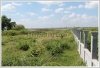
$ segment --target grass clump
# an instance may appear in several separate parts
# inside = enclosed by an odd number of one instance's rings
[[[29,47],[27,44],[22,44],[24,45],[21,45],[20,49],[26,51],[30,48]]]
[[[25,41],[21,41],[18,46],[19,49],[25,51],[26,51],[30,48],[28,43]]]
[[[61,54],[59,53],[63,53],[63,49],[60,47],[56,47],[52,49],[51,52],[52,56],[55,56]]]
[[[31,54],[31,56],[37,57],[44,53],[45,47],[41,45],[35,45],[33,49],[32,47]]]
[[[62,52],[66,49],[70,49],[70,47],[68,43],[67,41],[67,43],[61,40],[50,40],[44,43],[47,45],[45,45],[47,49],[53,57],[54,56],[61,54],[62,53],[64,53]],[[64,40],[65,40],[65,39],[64,38]]]

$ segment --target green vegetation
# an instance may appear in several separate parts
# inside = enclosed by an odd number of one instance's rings
[[[17,25],[12,29],[15,30],[21,30],[26,28],[22,25]]]
[[[4,14],[1,18],[2,22],[1,25],[2,23],[2,30],[6,30],[5,29],[9,30],[13,28],[14,26],[15,28],[16,22],[11,22],[11,18],[7,18]]]
[[[1,18],[2,22],[1,23],[2,27],[2,31],[7,30],[12,30],[10,29],[17,30],[21,30],[26,28],[22,25],[17,25],[16,22],[11,22],[11,18],[7,18],[7,16],[3,15]]]
[[[70,30],[65,29],[63,30],[40,30],[32,31],[26,30],[22,30],[16,31],[18,30],[13,30],[3,31],[2,34],[3,34],[2,39],[2,65],[5,66],[80,66],[85,65],[79,55],[77,50],[77,46],[75,40],[74,42],[74,38]]]
[[[19,49],[26,51],[29,49],[29,45],[24,42],[25,43],[21,43]]]

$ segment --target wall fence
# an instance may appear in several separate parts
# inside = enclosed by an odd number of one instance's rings
[[[88,39],[89,31],[84,31],[77,29],[72,29],[72,32],[74,36],[75,40],[76,41],[78,46],[77,47],[79,48],[77,48],[80,55],[80,56],[86,64],[86,66],[90,67],[95,66],[95,67],[99,67],[99,61],[98,57],[99,59],[98,54],[98,32],[91,32],[90,37],[91,37],[90,40],[90,44],[87,43],[89,43]]]

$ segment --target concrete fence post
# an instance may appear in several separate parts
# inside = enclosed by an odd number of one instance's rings
[[[88,35],[88,31],[84,31],[84,45],[86,49],[87,47],[87,43]]]
[[[84,31],[84,61],[86,61],[86,57],[85,59],[86,54],[85,50],[87,47],[87,41],[88,35],[88,31]]]
[[[91,49],[92,59],[98,59],[98,32],[92,32],[91,35]]]
[[[79,54],[81,54],[81,42],[82,34],[82,30],[80,30],[79,33],[79,41],[80,39],[79,44]]]
[[[80,42],[82,42],[82,30],[80,30]]]
[[[81,40],[80,38],[81,43],[83,43],[84,37],[83,31],[81,29]]]
[[[79,40],[79,30],[77,30],[77,36]]]
[[[81,38],[81,32],[80,34],[81,30],[79,30],[79,41]]]

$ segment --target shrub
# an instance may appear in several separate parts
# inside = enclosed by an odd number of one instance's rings
[[[51,55],[55,56],[63,52],[63,50],[61,46],[61,44],[59,40],[49,40],[51,41],[47,41],[46,44],[45,42],[47,50],[49,51]]]
[[[45,47],[41,45],[38,45],[34,46],[34,47],[31,52],[31,56],[39,57],[37,56],[39,56],[44,52],[45,48]]]
[[[61,36],[61,39],[65,36],[61,34],[60,38]]]
[[[31,52],[32,56],[35,56],[36,57],[40,55],[41,53],[41,51],[39,50],[32,50]]]
[[[27,44],[25,44],[21,46],[20,49],[26,51],[30,48],[29,47]]]
[[[69,43],[67,39],[59,40],[61,41],[61,45],[60,43],[62,49],[70,49],[70,45],[67,43]]]
[[[9,30],[7,31],[2,31],[4,32],[1,34],[5,35],[9,35],[14,36],[18,34],[19,33],[14,30]]]
[[[62,49],[70,49],[70,46],[68,44],[62,43],[61,45]]]
[[[21,31],[20,29],[20,34],[33,34],[34,31],[31,31],[26,29],[22,29]]]
[[[25,29],[23,30],[18,31],[16,30],[11,30],[3,31],[2,34],[5,35],[15,36],[16,35],[27,34],[31,32]]]
[[[33,42],[36,42],[36,39],[34,39]]]
[[[49,45],[47,46],[46,47],[48,51],[52,49],[52,46]]]
[[[76,45],[76,44],[73,37],[70,38],[72,39],[66,38],[68,39],[64,38],[66,39],[55,40],[51,40],[44,42],[45,45],[50,54],[54,56],[58,55],[62,53],[64,53],[62,52],[66,49],[70,49],[71,50],[75,49]]]
[[[55,56],[63,52],[63,49],[60,47],[54,47],[56,48],[52,49],[51,53],[54,57]]]
[[[20,50],[27,51],[29,48],[29,46],[27,42],[23,40],[21,42],[20,41],[18,46]]]
[[[2,41],[2,45],[5,45],[5,43],[6,42]]]

